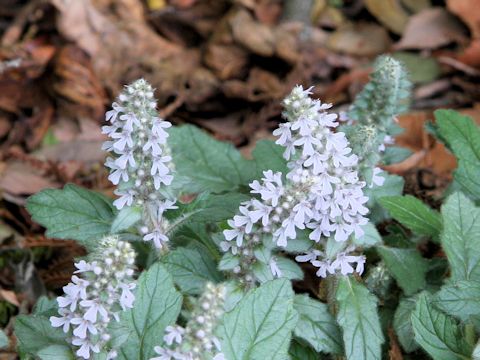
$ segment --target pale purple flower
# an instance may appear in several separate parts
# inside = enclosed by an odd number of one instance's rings
[[[126,204],[126,206],[130,206],[132,205],[134,200],[137,193],[134,189],[129,189],[125,191],[124,190],[116,189],[113,193],[121,197],[117,199],[113,202],[113,205],[119,210],[121,210]]]
[[[319,277],[326,278],[328,272],[332,273],[331,267],[328,261],[324,261],[314,260],[315,261],[311,261],[312,265],[318,268],[316,275]]]
[[[166,334],[164,336],[164,340],[168,346],[172,345],[175,341],[178,345],[182,343],[182,338],[185,332],[185,329],[179,326],[175,325],[176,326],[167,326],[165,329]]]
[[[63,332],[66,333],[69,331],[70,327],[71,320],[74,318],[74,313],[64,308],[60,308],[58,312],[62,316],[60,317],[52,316],[49,318],[50,322],[53,327],[62,327]]]
[[[290,129],[291,125],[288,121],[287,123],[281,123],[277,129],[273,131],[273,135],[280,137],[276,140],[276,144],[283,145],[284,145],[289,141],[291,140],[291,133]]]
[[[73,335],[79,338],[83,339],[87,338],[87,332],[93,335],[95,335],[98,333],[97,329],[92,322],[84,318],[73,318],[70,323],[78,326],[73,330]]]
[[[379,186],[383,186],[384,182],[385,182],[385,178],[379,175],[383,172],[381,168],[376,167],[373,169],[372,182],[369,187],[371,188],[375,185]]]
[[[125,284],[121,283],[120,287],[122,291],[119,298],[119,302],[121,306],[124,311],[129,308],[133,308],[133,304],[135,299],[134,295],[131,290],[132,290],[136,287],[136,283]]]
[[[282,276],[282,272],[280,268],[279,268],[275,258],[272,257],[269,262],[269,264],[270,270],[273,276],[279,278]]]
[[[80,346],[80,347],[76,352],[77,355],[85,359],[90,359],[90,351],[92,351],[95,353],[99,353],[100,349],[98,345],[96,344],[92,344],[89,339],[81,338],[75,338],[72,340],[72,344],[76,346]]]
[[[92,323],[96,323],[97,319],[97,315],[99,314],[105,319],[109,318],[108,317],[108,313],[104,306],[100,300],[101,299],[96,299],[92,300],[82,300],[79,304],[83,307],[88,308],[83,317],[84,319],[89,321]]]
[[[156,227],[153,231],[144,235],[143,240],[146,241],[153,241],[154,244],[157,249],[159,249],[163,248],[164,244],[169,240],[168,238],[159,227]]]
[[[252,219],[250,215],[250,212],[246,206],[241,206],[240,205],[239,210],[242,215],[235,215],[233,219],[234,223],[236,227],[245,227],[245,231],[247,234],[251,233],[253,227],[253,223]]]

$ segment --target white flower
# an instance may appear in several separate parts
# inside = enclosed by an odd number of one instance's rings
[[[96,353],[100,353],[100,349],[98,345],[94,344],[92,344],[89,340],[81,338],[75,338],[72,340],[72,344],[76,346],[80,346],[80,349],[75,353],[80,357],[81,357],[85,359],[90,359],[90,351],[92,351]]]
[[[385,182],[385,178],[379,175],[383,172],[381,168],[376,167],[373,169],[372,182],[369,187],[371,188],[375,185],[379,186],[383,186],[384,182]]]
[[[79,338],[83,339],[87,338],[87,331],[91,334],[95,335],[98,333],[97,329],[92,322],[86,319],[82,318],[76,318],[78,317],[71,319],[71,324],[77,325],[72,334]]]
[[[235,215],[233,219],[234,225],[237,227],[245,227],[245,232],[248,233],[246,234],[251,233],[253,226],[253,222],[251,217],[250,212],[246,206],[241,206],[240,205],[239,210],[242,215]]]
[[[113,191],[115,194],[120,196],[120,198],[116,199],[113,203],[114,206],[119,210],[121,210],[126,204],[126,206],[130,206],[132,205],[134,200],[137,193],[134,189],[129,189],[125,191],[123,190],[117,189]]]
[[[298,262],[311,262],[317,259],[318,256],[322,256],[324,254],[320,251],[315,249],[313,249],[303,255],[297,255],[294,259]]]
[[[174,357],[175,353],[173,350],[163,348],[159,346],[155,346],[154,349],[155,352],[161,356],[150,358],[150,360],[166,360],[177,359]]]
[[[125,310],[129,308],[133,308],[133,304],[135,299],[135,297],[131,290],[132,290],[136,287],[136,283],[124,284],[123,283],[119,285],[122,291],[120,296],[119,298],[119,302],[123,310]]]
[[[279,137],[276,141],[276,143],[280,145],[284,145],[289,141],[291,140],[291,132],[290,130],[291,124],[287,122],[288,123],[283,123],[278,125],[280,126],[275,130],[273,131],[273,135],[275,136],[279,136]]]
[[[89,271],[91,271],[93,268],[92,264],[88,263],[84,260],[82,260],[77,263],[74,263],[74,266],[79,270],[74,271],[74,275],[76,273],[81,273]]]
[[[157,175],[153,175],[154,185],[154,186],[156,190],[160,189],[162,183],[167,186],[171,184],[173,180],[173,176],[168,174],[155,174]]]
[[[255,223],[262,219],[262,224],[263,226],[267,226],[269,221],[269,216],[273,208],[267,205],[266,205],[259,201],[255,199],[252,202],[253,210],[250,210],[249,215],[253,223]]]
[[[282,275],[282,272],[278,266],[275,258],[271,258],[269,262],[269,266],[272,274],[274,277],[278,277],[279,279]]]
[[[82,300],[79,304],[83,307],[88,308],[88,309],[83,316],[84,319],[89,321],[94,324],[97,320],[97,314],[100,313],[100,315],[105,319],[109,318],[108,317],[108,313],[101,301],[98,299],[94,299],[96,300]]]
[[[164,336],[164,340],[168,346],[172,345],[175,341],[178,345],[182,343],[182,337],[185,333],[185,329],[179,326],[167,326],[165,330],[166,334]]]
[[[236,227],[235,223],[232,219],[227,221],[228,225],[233,229],[228,229],[223,231],[224,236],[227,241],[231,241],[236,238],[236,243],[238,247],[241,247],[243,243],[243,239],[245,234],[245,232],[244,228],[238,227]]]
[[[153,231],[144,235],[143,240],[146,241],[153,241],[154,244],[157,249],[161,249],[164,245],[169,240],[167,236],[163,233],[162,229],[158,227],[156,227]]]
[[[361,265],[357,266],[363,273],[363,265],[365,262],[365,258],[362,256],[354,256],[348,255],[344,252],[338,254],[336,259],[332,262],[331,266],[332,272],[339,269],[342,275],[347,275],[353,273],[354,271],[353,267],[349,264],[355,263],[360,261]]]
[[[69,331],[70,327],[71,320],[75,317],[73,312],[63,308],[60,308],[58,312],[63,316],[59,317],[51,316],[49,319],[52,326],[55,327],[62,327],[63,332],[66,333]]]
[[[327,272],[332,272],[331,267],[331,265],[327,262],[329,261],[321,261],[315,260],[311,262],[312,264],[313,265],[318,268],[318,272],[317,270],[316,275],[320,277],[325,278],[327,277]]]
[[[152,160],[151,175],[155,175],[157,173],[160,175],[164,175],[168,174],[170,170],[170,169],[164,164],[169,162],[173,159],[169,156],[164,156],[162,157],[158,156],[154,156]]]

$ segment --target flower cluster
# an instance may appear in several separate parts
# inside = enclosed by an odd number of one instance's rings
[[[173,166],[167,142],[168,134],[165,130],[171,127],[171,123],[158,117],[156,110],[156,102],[153,96],[153,89],[145,80],[141,79],[129,85],[113,104],[112,109],[106,113],[106,120],[111,124],[103,127],[102,131],[109,136],[110,140],[105,142],[103,148],[111,153],[114,157],[108,157],[105,164],[110,170],[109,180],[115,185],[119,185],[114,194],[121,196],[113,203],[119,210],[126,206],[142,206],[145,213],[145,225],[142,229],[145,241],[153,241],[157,248],[162,248],[168,238],[165,233],[169,223],[162,217],[164,211],[171,208],[175,202],[162,197],[158,190],[163,186],[167,186],[172,183],[173,177],[171,173]]]
[[[220,319],[224,312],[225,290],[222,285],[215,285],[211,283],[207,283],[205,291],[199,299],[198,304],[192,312],[191,317],[185,328],[177,325],[167,327],[164,339],[165,347],[156,346],[154,350],[159,356],[149,359],[152,360],[169,360],[173,359],[180,360],[224,360],[224,356],[221,352],[220,342],[214,335],[215,329]]]
[[[103,349],[108,349],[110,337],[107,328],[112,318],[119,320],[119,312],[133,307],[135,298],[132,292],[135,286],[132,277],[134,270],[135,253],[130,244],[119,240],[114,237],[106,237],[101,242],[98,250],[92,254],[92,261],[82,260],[74,265],[77,269],[72,277],[72,282],[64,287],[64,295],[57,298],[59,308],[58,312],[60,317],[55,316],[49,317],[52,327],[62,327],[64,332],[71,335],[71,344],[79,348],[75,354],[85,359],[91,359],[91,352],[98,353]],[[110,349],[108,359],[116,358],[116,349]]]
[[[354,255],[350,253],[355,250],[354,247],[348,247],[346,250],[338,253],[333,261],[328,260],[323,252],[317,249],[313,249],[302,255],[296,256],[295,260],[299,262],[309,262],[318,269],[316,275],[325,278],[329,274],[334,274],[339,272],[343,275],[347,275],[353,273],[354,271],[360,275],[363,273],[366,259],[364,255]],[[355,268],[351,265],[355,264]]]
[[[287,121],[272,133],[278,137],[276,143],[285,148],[284,155],[290,170],[284,180],[281,173],[265,171],[261,182],[255,181],[250,184],[251,192],[259,195],[262,201],[254,199],[240,207],[240,214],[236,215],[228,224],[233,228],[224,231],[225,241],[221,246],[224,251],[228,250],[235,254],[245,247],[244,240],[246,236],[255,239],[254,233],[271,233],[277,246],[286,247],[289,239],[296,239],[298,230],[311,229],[309,238],[317,244],[331,237],[338,242],[346,242],[350,236],[361,237],[363,233],[362,226],[369,222],[365,216],[368,210],[364,204],[369,200],[363,193],[364,182],[359,180],[357,170],[358,158],[353,152],[344,133],[332,131],[338,126],[337,114],[325,112],[331,105],[322,103],[309,97],[310,92],[297,85],[283,103],[285,108],[283,115]],[[327,273],[322,270],[319,275]]]

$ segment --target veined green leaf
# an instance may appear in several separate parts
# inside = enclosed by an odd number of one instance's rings
[[[172,127],[169,131],[169,144],[171,148],[173,160],[175,164],[177,173],[181,176],[185,176],[191,180],[188,188],[191,193],[206,191],[215,193],[234,190],[241,185],[247,184],[255,176],[256,168],[255,163],[242,157],[239,151],[231,144],[216,140],[203,131],[192,125],[185,125],[178,127]]]
[[[154,263],[147,271],[143,272],[138,281],[137,289],[135,295],[135,303],[134,308],[122,313],[121,318],[121,324],[130,330],[130,335],[125,343],[121,347],[119,351],[119,358],[127,360],[148,360],[155,355],[153,348],[161,342],[163,338],[165,327],[175,322],[180,311],[182,302],[182,298],[179,292],[175,289],[172,278],[163,265],[159,263]]]
[[[433,307],[430,302],[429,296],[425,293],[419,296],[415,310],[412,314],[412,323],[417,343],[436,360],[445,360],[470,359],[473,348],[464,339],[459,327],[453,319]]]
[[[42,316],[28,315],[20,315],[16,317],[15,326],[15,334],[19,343],[19,349],[23,352],[31,354],[35,354],[42,349],[52,345],[67,345],[66,340],[67,335],[59,328],[54,328],[52,327],[48,318]]]
[[[441,310],[448,314],[456,317],[466,322],[471,316],[480,316],[480,282],[476,281],[464,280],[453,284],[447,284],[442,287],[440,291],[436,294],[432,300],[432,304]]]
[[[455,179],[465,193],[475,200],[480,200],[480,129],[471,118],[452,110],[435,110],[436,124],[438,128],[438,133],[442,140],[446,141],[448,145],[459,161],[458,168],[455,174]]]
[[[377,299],[361,284],[352,278],[346,277],[340,277],[336,297],[339,308],[337,316],[337,320],[343,331],[343,339],[346,358],[350,360],[364,360],[381,359],[381,345],[384,341],[379,319],[377,308]]]
[[[428,270],[428,263],[426,259],[424,259],[416,249],[411,249],[393,248],[384,246],[380,246],[376,248],[388,269],[399,285],[407,296],[412,295],[425,287],[425,277]]]
[[[279,360],[287,359],[287,355],[292,332],[298,319],[298,315],[293,308],[293,292],[289,281],[282,279],[270,281],[251,291],[239,302],[231,312],[225,314],[223,323],[220,327],[219,334],[222,341],[222,351],[228,360]]]
[[[442,207],[442,212],[444,228],[441,238],[441,242],[451,267],[452,281],[455,282],[462,280],[470,280],[480,281],[480,209],[474,206],[473,202],[460,192],[451,195],[447,200]]]
[[[27,208],[34,220],[47,228],[46,236],[63,239],[74,239],[85,245],[93,245],[91,240],[96,240],[109,232],[111,224],[114,218],[115,212],[110,200],[100,194],[68,183],[62,190],[52,189],[46,189],[30,197],[27,201]]]
[[[412,196],[408,195],[406,196],[390,196],[379,199],[380,204],[389,211],[390,215],[396,220],[417,234],[430,236],[437,239],[442,227],[442,224],[440,214],[429,207],[420,200]]]
[[[202,294],[206,282],[218,282],[222,280],[223,276],[217,269],[214,261],[209,255],[199,248],[195,249],[196,250],[181,247],[170,252],[161,260],[171,275],[172,275],[175,282],[184,293],[194,295]]]
[[[336,354],[342,354],[341,332],[334,318],[330,313],[326,304],[320,302],[310,298],[306,295],[296,295],[294,301],[294,307],[297,311],[299,315],[299,320],[295,328],[294,333],[296,337],[305,341],[318,352],[322,352]]]
[[[417,350],[419,347],[414,338],[414,333],[412,325],[411,316],[412,313],[415,309],[416,304],[416,300],[413,296],[412,298],[405,298],[401,300],[395,312],[393,323],[393,326],[398,339],[403,349],[407,352],[411,352]]]

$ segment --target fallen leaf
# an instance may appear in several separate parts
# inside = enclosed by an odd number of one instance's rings
[[[405,27],[408,21],[409,15],[402,7],[398,0],[365,0],[365,5],[370,13],[374,16],[385,26],[392,31],[397,34],[402,34]]]
[[[150,59],[155,59],[157,62],[182,51],[180,47],[167,41],[153,31],[143,17],[143,10],[142,5],[139,1],[117,0],[115,4],[116,13],[111,11],[110,2],[105,2],[86,0],[50,0],[58,11],[57,17],[57,27],[60,34],[77,45],[91,57],[95,71],[103,83],[115,92],[119,91],[119,84],[123,83],[122,79],[131,68],[140,66]]]
[[[427,8],[431,7],[431,1],[429,0],[402,0],[402,3],[406,8],[415,13],[419,12]]]
[[[386,52],[390,45],[390,39],[386,30],[382,27],[373,23],[361,23],[357,24],[349,24],[342,27],[337,30],[328,38],[327,45],[328,48],[337,52],[341,52],[352,55],[361,56],[373,56]]]
[[[412,16],[409,20],[404,30],[402,38],[395,46],[398,49],[434,49],[448,45],[454,42],[465,42],[465,32],[461,23],[445,9],[440,7],[433,7],[422,11]]]
[[[249,60],[248,52],[242,47],[235,45],[229,45],[219,44],[211,42],[207,46],[204,58],[205,64],[213,70],[218,78],[222,80],[238,78],[247,72],[247,67]]]
[[[30,195],[47,188],[56,188],[60,186],[57,182],[50,180],[44,176],[43,172],[32,166],[26,163],[15,161],[7,163],[0,173],[0,190],[14,195]]]
[[[246,82],[238,80],[230,80],[223,83],[222,88],[225,96],[233,98],[240,98],[255,102],[276,99],[280,99],[284,94],[285,87],[277,76],[272,73],[256,67],[251,70],[248,78]]]
[[[233,17],[229,18],[229,22],[231,27],[234,40],[255,54],[267,57],[273,55],[275,51],[275,36],[272,28],[255,20],[246,10],[238,10]]]
[[[1,289],[0,290],[0,297],[4,300],[17,307],[21,306],[20,305],[20,304],[15,293],[15,292],[9,290]]]
[[[474,67],[480,67],[480,39],[474,39],[464,51],[456,56],[457,60]]]
[[[52,87],[57,96],[61,112],[74,118],[83,117],[87,117],[102,121],[104,117],[105,107],[107,101],[107,97],[101,83],[96,76],[93,70],[90,60],[83,50],[75,46],[64,46],[58,53],[54,62],[54,79]]]
[[[480,38],[480,17],[479,4],[478,0],[447,0],[447,8],[453,13],[463,20],[468,26],[472,34],[473,38]]]

